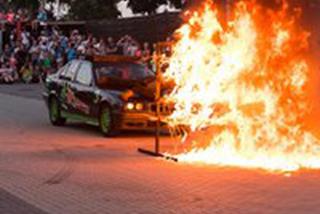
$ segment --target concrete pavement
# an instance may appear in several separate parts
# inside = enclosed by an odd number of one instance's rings
[[[20,92],[13,95],[0,94],[0,200],[2,191],[10,201],[16,202],[6,206],[6,210],[12,208],[9,213],[28,213],[28,209],[53,214],[65,213],[69,214],[120,213],[152,213],[168,213],[249,214],[314,214],[320,212],[320,171],[309,171],[299,172],[287,177],[281,174],[273,174],[261,171],[198,165],[191,165],[169,162],[140,155],[136,151],[137,147],[152,148],[153,138],[147,134],[126,133],[116,138],[108,139],[102,138],[96,129],[89,126],[74,124],[60,128],[52,127],[48,122],[45,104],[34,96],[27,98],[20,97]],[[173,147],[169,139],[164,138],[164,149]],[[25,212],[14,211],[25,207]],[[32,93],[39,93],[34,88]]]

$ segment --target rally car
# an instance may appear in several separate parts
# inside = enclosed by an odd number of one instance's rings
[[[98,126],[104,136],[110,136],[122,130],[146,130],[154,128],[157,120],[156,113],[157,107],[154,101],[154,91],[155,76],[153,72],[134,58],[119,56],[96,56],[86,60],[75,60],[70,62],[63,67],[56,73],[47,77],[46,82],[46,89],[43,95],[49,110],[49,116],[51,123],[55,126],[61,126],[65,124],[67,120],[74,120]],[[162,106],[160,109],[162,115],[169,114],[170,108]],[[167,124],[163,123],[160,125],[164,126]]]

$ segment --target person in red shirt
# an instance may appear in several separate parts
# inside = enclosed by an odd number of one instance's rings
[[[9,9],[8,13],[6,14],[6,18],[7,22],[10,22],[8,23],[13,24],[15,20],[15,14],[12,9]]]

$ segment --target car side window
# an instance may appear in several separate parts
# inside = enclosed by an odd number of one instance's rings
[[[120,67],[118,66],[114,66],[110,65],[108,66],[104,66],[96,69],[97,76],[98,78],[102,76],[103,77],[117,78],[128,79],[129,77],[129,76],[128,72],[127,72]]]
[[[119,71],[116,67],[112,66],[108,66],[106,67],[102,67],[98,69],[97,68],[97,73],[101,74],[99,75],[105,76],[117,78],[117,77],[120,78],[121,76],[121,75]]]
[[[87,62],[83,63],[82,63],[77,74],[76,81],[77,83],[82,84],[88,86],[90,86],[92,84],[93,80],[92,68],[92,64]]]
[[[65,76],[66,78],[70,80],[74,80],[75,75],[79,67],[80,63],[77,61],[73,61],[68,68],[66,73]]]
[[[66,77],[67,72],[70,65],[70,63],[67,64],[61,68],[58,72],[60,77],[64,78],[65,77]]]

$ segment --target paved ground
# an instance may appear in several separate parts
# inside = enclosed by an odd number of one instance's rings
[[[35,207],[16,197],[4,190],[0,189],[0,213],[5,214],[13,213],[14,214],[46,214],[46,213]]]
[[[42,95],[41,92],[43,88],[43,85],[41,84],[28,84],[30,85],[22,84],[8,85],[4,84],[0,85],[0,91],[1,93],[10,95],[14,96],[18,96],[26,98],[36,99],[40,100],[42,99]]]
[[[62,214],[128,213],[147,214],[169,213],[248,214],[311,214],[320,213],[320,171],[299,172],[289,177],[279,174],[272,174],[262,171],[257,171],[232,168],[221,168],[210,166],[180,164],[151,158],[141,155],[136,152],[137,147],[152,148],[153,138],[145,133],[140,134],[126,133],[117,138],[109,139],[102,138],[96,129],[88,126],[73,124],[63,128],[54,128],[48,123],[46,107],[39,98],[40,92],[39,88],[28,88],[29,92],[21,91],[25,86],[17,85],[10,88],[0,86],[0,213],[39,213]],[[165,138],[164,149],[171,147],[170,139]],[[26,94],[32,95],[27,98],[19,97]]]

